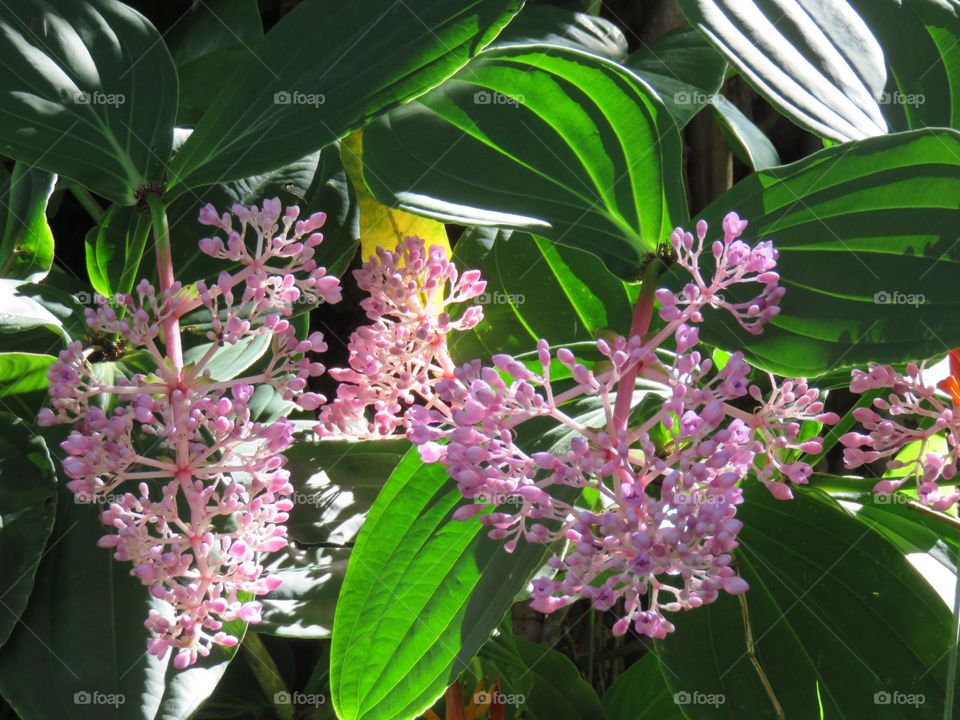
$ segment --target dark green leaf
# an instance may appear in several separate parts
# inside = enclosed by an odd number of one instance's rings
[[[477,358],[489,359],[495,353],[531,353],[540,337],[555,345],[594,341],[601,330],[609,328],[625,333],[629,327],[632,310],[632,287],[610,274],[597,258],[585,252],[551,243],[524,233],[495,230],[491,228],[473,228],[455,246],[455,260],[461,269],[479,269],[487,283],[486,291],[477,301],[482,304],[485,321],[472,331],[451,339],[451,351],[458,360],[464,362]]]
[[[686,214],[681,176],[681,144],[672,119],[647,86],[620,65],[586,53],[553,46],[528,46],[487,51],[444,85],[415,102],[391,112],[365,130],[365,180],[383,203],[433,217],[476,225],[495,225],[531,231],[552,241],[591,252],[602,259],[610,271],[626,279],[637,279],[645,256]]]
[[[108,531],[98,522],[99,507],[75,503],[71,493],[60,487],[55,529],[42,561],[28,607],[0,657],[0,693],[23,720],[47,720],[54,717],[100,720],[107,716],[121,720],[187,720],[213,690],[233,654],[220,648],[185,671],[176,672],[168,658],[162,661],[146,653],[147,629],[142,625],[149,609],[156,606],[145,587],[130,574],[130,564],[114,561],[110,551],[96,547],[97,539]]]
[[[602,698],[603,706],[611,720],[684,720],[684,715],[674,700],[673,694],[666,684],[658,659],[654,653],[648,653],[632,665],[614,681]]]
[[[557,45],[585,50],[616,60],[622,61],[627,55],[627,40],[617,25],[606,19],[585,13],[571,11],[551,5],[528,4],[507,26],[492,44],[491,48],[528,44],[539,45]]]
[[[800,162],[751,175],[715,201],[701,215],[711,223],[711,237],[718,233],[723,215],[732,209],[751,222],[746,235],[752,240],[771,238],[780,253],[779,272],[787,292],[781,303],[782,312],[758,336],[741,332],[731,318],[720,311],[706,314],[703,339],[730,350],[743,349],[753,363],[784,375],[817,376],[844,366],[856,366],[868,361],[898,362],[929,357],[960,345],[960,325],[954,321],[956,267],[960,259],[960,245],[957,241],[957,212],[960,200],[960,134],[951,130],[927,130],[896,134],[828,148]],[[678,273],[675,283],[687,282]],[[730,296],[747,298],[733,290]]]
[[[193,126],[210,106],[214,93],[210,89],[219,87],[232,72],[236,66],[252,52],[251,48],[263,37],[263,31],[257,0],[206,0],[194,5],[188,17],[178,21],[165,37],[176,64],[180,90],[177,117],[178,124]]]
[[[654,89],[679,126],[683,126],[717,95],[723,82],[727,67],[722,55],[708,43],[700,33],[693,29],[685,28],[668,34],[649,45],[645,45],[629,57],[626,64]]]
[[[888,70],[886,87],[880,97],[880,106],[891,128],[898,130],[939,126],[960,128],[960,91],[955,80],[960,72],[960,55],[955,44],[960,31],[960,6],[952,0],[851,0],[851,4],[866,22],[882,46]]]
[[[500,646],[500,652],[496,652],[494,664],[508,682],[515,682],[522,678],[528,683],[524,693],[525,707],[524,716],[534,720],[606,720],[607,714],[595,691],[582,677],[574,664],[557,650],[512,636],[507,638],[491,641],[490,645]],[[487,646],[483,651],[485,655],[492,649]]]
[[[755,89],[790,119],[820,135],[838,141],[857,139],[885,133],[887,126],[877,102],[886,80],[883,51],[868,27],[846,0],[799,0],[789,3],[778,0],[680,0],[679,5],[691,24],[699,29],[739,70]]]
[[[384,111],[414,97],[448,77],[493,38],[519,8],[520,0],[474,0],[468,4],[451,0],[412,0],[387,6],[370,0],[347,3],[324,0],[306,0],[283,18],[221,82],[221,89],[172,163],[175,185],[194,187],[257,174],[295,160],[330,143]],[[310,32],[319,32],[315,42],[310,41]]]
[[[158,32],[141,14],[114,0],[39,0],[0,5],[0,31],[4,38],[0,66],[0,151],[15,159],[70,178],[114,202],[132,205],[136,188],[147,181],[160,181],[170,153],[177,96],[177,80],[172,60]]]
[[[675,617],[677,631],[657,646],[667,683],[680,695],[684,713],[691,718],[776,717],[772,694],[788,718],[867,718],[942,717],[951,611],[896,548],[883,537],[817,493],[799,492],[792,502],[775,501],[761,485],[750,484],[737,517],[744,522],[735,559],[740,573],[751,585],[749,592],[739,597],[724,595],[715,603]],[[924,697],[918,708],[902,700],[885,705],[881,693]],[[754,654],[748,650],[740,602],[746,604]],[[766,690],[758,666],[770,688]]]
[[[54,522],[56,499],[56,477],[49,452],[42,438],[34,434],[24,422],[5,413],[0,416],[3,431],[0,440],[0,543],[0,603],[3,609],[0,615],[0,645],[6,642],[23,611],[33,588],[35,575]]]
[[[763,132],[731,102],[723,95],[715,95],[711,100],[711,104],[716,112],[718,119],[731,147],[741,160],[755,170],[763,170],[781,164],[777,150]]]

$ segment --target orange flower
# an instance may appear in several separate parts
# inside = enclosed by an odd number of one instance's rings
[[[960,349],[950,350],[949,357],[950,376],[938,383],[938,388],[949,394],[952,398],[955,407],[960,407]]]

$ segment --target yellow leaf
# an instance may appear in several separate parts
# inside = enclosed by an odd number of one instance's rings
[[[360,220],[361,256],[364,261],[374,255],[377,247],[383,247],[392,251],[404,237],[417,236],[423,239],[427,247],[436,245],[444,248],[449,256],[450,247],[445,228],[442,223],[388,207],[378,202],[369,190],[363,179],[362,162],[362,133],[358,130],[343,138],[341,145],[341,160],[355,190],[359,205]]]

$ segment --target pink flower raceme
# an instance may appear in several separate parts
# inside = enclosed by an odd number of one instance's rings
[[[550,561],[558,576],[534,581],[532,607],[548,613],[583,596],[603,611],[624,599],[624,614],[614,626],[619,635],[632,625],[638,633],[661,638],[674,628],[663,613],[713,602],[721,590],[736,594],[748,588],[730,564],[741,523],[734,518],[743,494],[737,484],[752,471],[780,498],[792,497],[787,482],[806,483],[810,466],[789,459],[792,451],[819,452],[820,439],[800,440],[801,421],[836,422],[804,381],[785,381],[766,402],[748,379],[749,367],[737,353],[719,370],[696,350],[701,313],[709,306],[730,311],[747,329],[756,332],[777,313],[782,292],[775,269],[777,255],[769,241],[752,248],[738,238],[747,224],[731,213],[724,221],[725,238],[710,247],[717,267],[706,281],[699,264],[708,227],[700,222],[696,237],[677,229],[671,238],[680,263],[694,278],[680,293],[657,290],[664,327],[647,335],[654,295],[652,285],[640,295],[631,336],[596,342],[603,361],[590,370],[565,348],[552,352],[545,339],[538,344],[539,368],[533,369],[507,355],[494,356],[492,368],[474,360],[437,385],[438,397],[452,411],[448,416],[428,406],[412,409],[410,436],[427,462],[442,461],[466,498],[474,500],[455,513],[462,520],[498,504],[496,511],[480,516],[493,538],[505,540],[509,551],[521,540],[540,543],[568,542],[568,553]],[[553,421],[568,440],[530,453],[517,442],[517,426],[534,419]],[[642,421],[630,418],[638,377],[657,406]],[[725,301],[722,293],[740,283],[758,283],[762,290],[753,300],[735,304]],[[570,416],[563,406],[575,398],[594,398],[596,420]],[[600,505],[591,510],[576,508],[569,499],[588,486],[600,496]],[[761,403],[756,413],[740,409],[749,397]],[[556,381],[550,376],[561,368],[572,381]]]
[[[907,470],[899,477],[881,480],[874,486],[874,492],[881,495],[889,495],[914,477],[920,502],[937,510],[946,511],[960,500],[960,492],[953,486],[947,494],[942,494],[938,480],[952,481],[956,475],[960,442],[960,410],[957,405],[958,398],[951,391],[956,385],[951,381],[960,369],[960,358],[955,350],[951,354],[952,376],[942,385],[953,397],[940,395],[936,386],[927,384],[923,376],[923,367],[911,362],[903,374],[886,365],[872,365],[866,370],[853,370],[850,390],[858,393],[887,388],[889,392],[873,399],[872,407],[860,407],[853,411],[854,418],[863,425],[867,433],[849,432],[841,437],[846,467],[853,468],[883,459],[889,471]],[[919,444],[915,458],[906,461],[896,460],[896,453],[914,441]],[[945,438],[945,446],[934,441],[937,436]]]
[[[317,430],[322,436],[343,436],[373,438],[389,436],[403,430],[403,418],[407,408],[416,403],[445,410],[434,390],[443,377],[453,377],[454,367],[447,346],[447,337],[451,332],[470,330],[482,320],[482,309],[477,306],[468,307],[458,320],[451,319],[449,308],[482,295],[486,284],[475,269],[460,275],[441,246],[426,247],[419,237],[406,237],[392,252],[381,247],[354,275],[360,288],[370,294],[361,304],[371,322],[352,333],[349,344],[349,368],[333,368],[328,372],[340,383],[336,398],[323,408]]]
[[[116,299],[123,316],[105,303],[87,311],[87,322],[94,330],[122,335],[132,345],[146,350],[155,368],[150,374],[134,374],[108,384],[97,377],[80,342],[72,342],[49,371],[51,406],[40,411],[40,424],[69,423],[76,426],[62,446],[69,455],[63,463],[70,489],[82,502],[107,501],[100,519],[112,530],[98,544],[113,549],[115,558],[133,563],[132,572],[169,611],[151,610],[145,624],[155,633],[148,650],[159,658],[175,648],[175,667],[184,668],[210,652],[212,644],[235,645],[238,639],[221,629],[225,621],[259,622],[261,607],[253,598],[277,587],[280,579],[264,575],[260,556],[284,548],[291,487],[282,453],[292,442],[293,425],[284,418],[267,424],[251,418],[250,402],[256,387],[265,385],[304,408],[313,408],[324,399],[305,391],[308,378],[323,373],[324,367],[303,355],[327,349],[319,332],[301,342],[287,319],[295,302],[339,301],[340,284],[312,259],[324,218],[322,212],[298,222],[298,207],[282,209],[278,200],[266,200],[263,208],[234,206],[234,215],[219,216],[210,205],[201,210],[200,221],[225,231],[228,239],[208,238],[199,243],[206,253],[240,264],[239,271],[221,273],[215,284],[198,283],[193,297],[172,280],[172,267],[160,267],[167,286],[159,295],[146,279],[137,286],[136,295]],[[209,364],[219,350],[259,335],[271,336],[271,349],[264,370],[226,382],[211,377]],[[195,363],[183,363],[179,318],[202,305],[210,312],[209,348]],[[111,397],[108,411],[90,402],[103,393]],[[125,483],[134,483],[135,490],[122,491]]]

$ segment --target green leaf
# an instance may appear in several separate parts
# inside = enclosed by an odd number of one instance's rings
[[[755,170],[763,170],[781,164],[778,152],[766,135],[735,105],[722,95],[715,95],[711,100],[711,104],[720,122],[720,125],[732,148],[741,160]]]
[[[150,228],[149,216],[141,213],[133,206],[112,205],[105,214],[99,226],[90,232],[85,240],[86,248],[86,265],[91,285],[100,295],[112,299],[117,293],[129,293],[135,285]]]
[[[772,0],[680,0],[679,5],[691,24],[699,29],[740,71],[747,81],[777,109],[795,122],[817,134],[840,142],[886,133],[887,126],[877,101],[884,88],[886,77],[883,51],[868,27],[846,0],[798,0],[789,4]]]
[[[220,83],[221,89],[172,163],[173,185],[194,187],[257,174],[295,160],[330,143],[368,121],[371,117],[416,96],[445,79],[494,37],[520,6],[520,0],[474,0],[468,4],[451,0],[412,0],[387,6],[367,0],[347,4],[330,0],[306,0],[284,17]],[[317,43],[304,41],[313,28],[320,32]]]
[[[200,208],[210,202],[221,212],[228,212],[234,203],[260,206],[264,198],[278,197],[286,205],[298,205],[303,216],[322,210],[328,216],[323,228],[324,242],[316,248],[315,260],[334,274],[342,272],[355,254],[359,243],[358,209],[355,195],[339,160],[339,143],[335,143],[295,161],[258,175],[222,183],[203,188],[197,194],[190,192],[173,201],[168,211],[175,267],[179,278],[185,281],[215,278],[226,266],[224,262],[209,257],[198,251],[197,244],[209,231],[197,222]]]
[[[180,88],[177,121],[180,125],[195,125],[210,105],[212,87],[216,87],[230,75],[238,63],[252,52],[251,48],[264,36],[257,0],[205,0],[205,2],[194,5],[188,16],[178,21],[165,36],[177,68]]]
[[[25,285],[20,281],[0,279],[0,333],[18,333],[31,328],[44,327],[58,334],[62,326],[61,320],[47,309],[44,305],[28,295],[21,294],[21,290],[29,290],[29,285]]]
[[[161,181],[171,147],[178,86],[173,63],[159,33],[141,14],[114,0],[40,0],[29,4],[0,5],[0,31],[5,39],[0,57],[0,153],[71,179],[116,203],[133,204],[135,188],[148,181]]]
[[[667,685],[656,655],[651,652],[632,664],[625,672],[618,676],[602,698],[603,705],[609,717],[614,720],[684,720],[685,716],[675,702],[672,692]]]
[[[373,505],[353,551],[336,610],[331,653],[331,688],[334,707],[342,719],[372,718],[387,720],[413,717],[430,706],[460,674],[486,640],[543,558],[544,548],[524,544],[511,555],[504,552],[500,543],[489,540],[479,520],[453,521],[450,516],[463,498],[441,465],[422,465],[416,450],[411,450],[396,469]]]
[[[46,373],[51,365],[56,361],[56,357],[46,354],[18,353],[0,353],[0,398],[46,389],[47,385]]]
[[[675,119],[681,128],[718,94],[728,67],[722,55],[708,43],[700,33],[690,28],[684,28],[670,33],[643,47],[631,55],[625,64],[635,72],[657,92],[666,108]]]
[[[534,720],[605,720],[608,716],[595,691],[581,676],[575,665],[565,656],[556,650],[516,637],[492,640],[483,650],[484,656],[493,651],[494,664],[508,682],[524,678],[529,683],[523,694],[526,702],[524,716]]]
[[[887,84],[880,98],[880,106],[889,125],[896,130],[941,126],[960,129],[960,91],[955,80],[960,72],[960,55],[956,51],[956,40],[960,32],[960,7],[952,0],[851,0],[852,5],[868,25],[882,46],[888,70]]]
[[[5,413],[0,416],[4,434],[0,438],[0,548],[0,596],[4,610],[0,617],[0,645],[6,642],[23,611],[33,588],[35,575],[48,538],[53,528],[56,500],[56,478],[50,454],[42,438],[34,434],[24,422]]]
[[[16,162],[11,175],[0,165],[0,207],[6,212],[0,212],[0,257],[2,261],[0,268],[0,277],[38,282],[46,276],[52,266],[54,257],[54,239],[45,215],[47,204],[56,182],[56,176]]]
[[[956,270],[960,255],[957,239],[957,199],[960,195],[960,134],[951,130],[931,129],[891,135],[828,148],[796,163],[753,174],[712,203],[701,215],[711,223],[711,237],[718,233],[722,216],[732,209],[751,222],[746,234],[751,241],[769,237],[780,252],[778,269],[787,292],[781,303],[781,313],[756,336],[741,331],[727,313],[708,311],[701,337],[728,350],[742,349],[753,364],[784,375],[818,376],[844,366],[857,366],[869,361],[893,363],[930,357],[960,344],[960,326],[954,320]],[[745,299],[755,293],[756,286],[730,290],[731,298]],[[687,281],[677,272],[673,281],[677,286]]]
[[[365,130],[365,179],[383,203],[444,220],[476,225],[494,225],[530,231],[551,241],[591,252],[602,259],[610,271],[626,279],[638,278],[644,258],[686,213],[681,174],[681,142],[672,119],[647,86],[622,66],[588,53],[552,46],[528,46],[487,51],[452,79],[419,100],[389,113]]]
[[[507,26],[491,45],[489,49],[517,45],[556,45],[584,50],[619,61],[626,59],[628,47],[627,40],[618,26],[609,20],[586,13],[571,11],[551,5],[527,4]]]
[[[484,321],[473,331],[452,337],[449,348],[459,363],[478,358],[488,359],[495,353],[523,354],[531,352],[540,338],[545,338],[553,345],[593,341],[603,329],[612,328],[622,333],[628,330],[632,312],[633,288],[610,274],[596,256],[520,232],[498,231],[491,228],[473,228],[459,239],[455,247],[454,259],[460,269],[479,269],[487,283],[486,291],[478,300],[484,310]]]
[[[272,556],[265,570],[283,580],[281,586],[262,599],[262,622],[256,626],[258,632],[282,637],[305,639],[321,639],[330,637],[339,593],[347,567],[351,551],[349,547],[301,547],[292,545]]]
[[[211,380],[218,382],[231,380],[239,376],[259,361],[265,354],[271,343],[271,335],[267,334],[246,336],[233,344],[225,345],[216,350],[211,359],[204,365],[204,369],[210,371]],[[199,362],[213,347],[213,343],[205,343],[191,348],[184,353],[184,362],[188,364]]]
[[[130,574],[130,563],[114,561],[111,552],[96,546],[97,539],[109,531],[98,522],[99,507],[75,503],[72,495],[61,485],[55,528],[37,573],[36,585],[25,613],[0,656],[0,692],[22,720],[41,720],[61,716],[86,720],[101,720],[106,716],[120,720],[187,720],[215,687],[235,651],[216,648],[211,655],[185,671],[175,671],[169,657],[162,661],[146,653],[146,641],[151,633],[142,625],[150,608],[159,609],[159,601],[152,600],[145,587]],[[242,632],[243,624],[231,631]]]
[[[355,442],[322,440],[317,442],[299,441],[285,453],[294,490],[294,505],[287,524],[290,536],[298,542],[307,545],[325,544],[346,545],[354,541],[368,511],[383,486],[411,446],[406,439]]]
[[[656,645],[666,679],[674,692],[686,693],[683,711],[690,718],[776,717],[772,694],[787,718],[888,718],[913,716],[913,705],[877,705],[875,693],[925,696],[918,717],[941,717],[952,613],[894,545],[817,492],[800,491],[792,502],[775,501],[763,487],[751,482],[745,489],[745,501],[737,515],[744,525],[735,559],[740,574],[751,584],[749,592],[736,598],[725,594],[715,603],[675,617],[677,631]],[[746,603],[753,653],[748,649],[741,603]],[[711,696],[724,702],[708,704]]]

